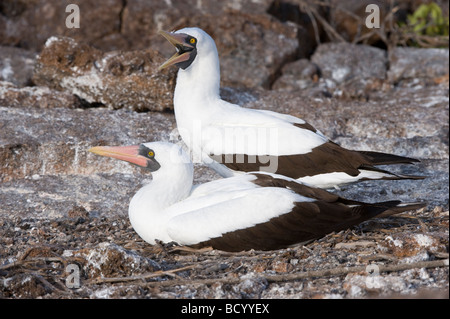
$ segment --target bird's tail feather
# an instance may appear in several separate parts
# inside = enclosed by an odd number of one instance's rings
[[[414,158],[396,155],[386,153],[366,151],[358,151],[358,153],[362,154],[368,158],[372,164],[373,165],[379,165],[402,164],[408,164],[417,163],[421,161],[419,160]]]
[[[427,202],[416,202],[404,203],[398,200],[394,200],[382,202],[374,203],[364,203],[348,199],[340,198],[341,202],[347,205],[355,205],[363,207],[367,213],[373,217],[385,217],[401,213],[407,211],[416,210],[427,206]]]
[[[405,179],[409,179],[416,180],[424,179],[428,176],[410,175],[399,174],[395,173],[375,167],[364,165],[363,165],[359,168],[362,170],[370,171],[379,173],[383,174],[381,178],[374,178],[376,179],[397,180]]]
[[[420,162],[420,160],[412,158],[395,155],[391,154],[378,152],[368,151],[357,151],[361,154],[362,154],[367,157],[372,164],[373,165],[379,165],[402,164],[408,164]]]
[[[401,213],[407,211],[417,210],[423,208],[427,206],[427,202],[413,202],[411,203],[401,203],[395,206],[390,208],[378,216],[379,217],[385,217]]]

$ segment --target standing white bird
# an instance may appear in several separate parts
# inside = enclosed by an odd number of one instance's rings
[[[374,166],[382,165],[419,162],[415,159],[377,152],[348,150],[331,141],[312,126],[300,118],[265,110],[248,109],[222,100],[219,93],[220,83],[220,72],[218,52],[214,40],[205,32],[198,28],[185,28],[172,33],[160,32],[178,51],[159,68],[163,68],[173,65],[179,67],[174,95],[174,107],[178,131],[184,141],[191,150],[194,160],[204,162],[225,178],[242,172],[263,171],[284,175],[321,188],[337,187],[342,184],[371,179],[421,179],[421,176],[408,176],[395,174]]]
[[[101,146],[91,148],[89,151],[99,155],[120,159],[149,169],[152,173],[152,181],[140,189],[133,197],[129,206],[129,216],[131,224],[140,237],[152,245],[157,239],[166,243],[170,242],[197,247],[211,246],[217,249],[228,251],[237,251],[253,249],[262,250],[276,249],[318,238],[330,232],[342,230],[379,215],[397,213],[422,207],[421,203],[402,204],[399,200],[370,204],[345,199],[321,189],[307,186],[293,179],[268,173],[248,173],[193,186],[193,165],[189,157],[178,145],[162,142],[153,142],[135,146],[113,147]]]

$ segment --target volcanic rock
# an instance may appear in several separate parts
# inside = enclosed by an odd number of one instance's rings
[[[449,67],[449,50],[447,49],[422,48],[402,47],[396,47],[389,51],[389,59],[390,67],[387,73],[388,78],[391,83],[402,84],[398,82],[411,83],[414,85],[425,84],[432,84],[446,79],[448,83]]]
[[[0,81],[7,81],[12,83],[20,87],[26,86],[31,84],[31,80],[36,57],[36,54],[26,50],[19,48],[12,47],[0,46]]]
[[[36,84],[72,93],[76,95],[90,103],[99,103],[115,109],[122,108],[138,111],[162,111],[173,108],[172,101],[175,82],[175,70],[170,68],[159,72],[158,68],[165,60],[155,51],[149,50],[126,52],[114,52],[104,53],[85,44],[80,44],[70,38],[61,38],[51,37],[47,42],[37,61],[33,79]]]
[[[6,105],[10,107],[29,108],[33,107],[36,108],[52,108],[59,107],[72,108],[83,107],[83,101],[82,101],[74,95],[66,92],[54,90],[44,86],[34,86],[18,87],[10,82],[0,81],[0,105]]]
[[[310,61],[317,65],[324,81],[324,86],[334,95],[338,97],[355,98],[366,97],[368,91],[375,89],[380,89],[382,82],[386,79],[387,65],[387,56],[384,50],[366,45],[358,45],[346,43],[325,43],[318,46]]]
[[[42,47],[48,38],[52,36],[65,36],[74,38],[79,41],[83,40],[89,43],[97,42],[99,46],[109,50],[117,49],[117,43],[127,43],[124,39],[120,41],[115,36],[116,44],[106,40],[112,36],[119,33],[121,25],[120,16],[123,9],[123,1],[119,0],[106,0],[99,6],[97,1],[87,0],[76,1],[80,12],[80,28],[71,28],[66,25],[66,20],[71,12],[65,12],[68,5],[74,3],[73,1],[47,0],[37,0],[33,1],[19,0],[3,0],[0,6],[0,44],[12,46],[16,46],[36,52],[41,51]],[[102,46],[103,42],[108,45]]]

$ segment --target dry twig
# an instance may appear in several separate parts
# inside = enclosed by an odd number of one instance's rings
[[[366,266],[357,266],[355,267],[342,267],[313,271],[308,271],[300,273],[296,273],[279,275],[261,275],[260,277],[270,282],[283,282],[322,277],[339,276],[344,276],[353,273],[366,273]],[[145,283],[148,285],[166,287],[164,286],[187,285],[210,285],[215,283],[232,284],[237,284],[243,280],[238,277],[235,278],[225,278],[203,279],[191,279],[173,280]],[[443,260],[425,261],[392,265],[378,265],[380,273],[387,272],[394,272],[407,270],[411,269],[430,268],[449,267],[449,259]]]
[[[125,277],[119,277],[99,278],[95,278],[89,282],[95,284],[104,283],[115,283],[120,282],[141,281],[139,280],[145,281],[145,280],[157,277],[164,276],[177,277],[176,273],[181,271],[190,270],[196,267],[196,264],[187,266],[175,269],[163,271],[158,271],[147,274],[133,276]]]

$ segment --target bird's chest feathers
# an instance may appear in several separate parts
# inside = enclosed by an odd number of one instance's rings
[[[210,125],[211,119],[215,117],[213,113],[218,112],[216,105],[215,107],[216,100],[211,98],[191,96],[190,99],[181,98],[175,101],[175,115],[177,124],[177,128],[179,133],[185,142],[194,138],[201,140],[201,136],[204,129]]]

